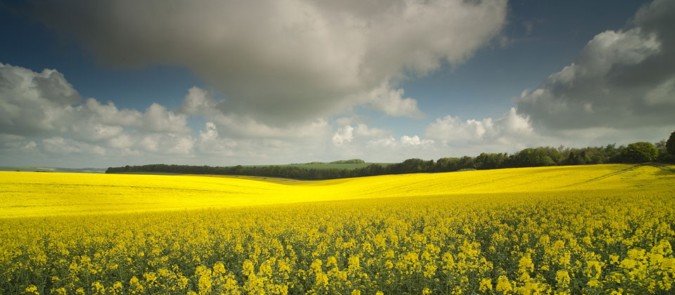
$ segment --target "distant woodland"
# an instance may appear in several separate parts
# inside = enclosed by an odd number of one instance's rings
[[[159,173],[192,174],[234,175],[274,177],[309,180],[329,179],[392,174],[444,172],[465,170],[566,165],[578,165],[616,163],[647,163],[652,162],[675,163],[675,131],[668,140],[654,144],[647,142],[637,142],[622,146],[617,146],[613,144],[602,147],[568,148],[564,147],[555,148],[547,147],[527,148],[513,154],[501,153],[482,153],[475,157],[447,157],[436,160],[409,159],[399,163],[386,164],[376,163],[369,164],[361,160],[348,160],[325,163],[314,162],[305,164],[275,165],[261,166],[236,166],[222,167],[156,164],[137,166],[111,167],[107,169],[105,173]]]

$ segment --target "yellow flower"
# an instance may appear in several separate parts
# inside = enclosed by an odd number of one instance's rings
[[[510,293],[513,289],[513,288],[509,280],[506,276],[502,275],[498,277],[496,286],[495,290],[498,292],[505,293],[503,294]]]
[[[558,270],[556,273],[556,281],[559,287],[565,287],[569,285],[571,281],[571,279],[568,272],[565,270]]]
[[[315,284],[318,286],[327,286],[329,281],[328,280],[328,276],[324,273],[320,272],[315,274],[316,278]]]
[[[315,273],[321,273],[322,271],[322,261],[318,259],[315,259],[310,266],[310,269]]]
[[[146,282],[148,282],[150,284],[154,283],[156,281],[157,277],[157,276],[154,272],[151,272],[143,274],[143,276]]]
[[[360,260],[359,256],[350,256],[348,260],[348,269],[351,271],[355,271],[360,269]]]
[[[525,255],[519,260],[519,264],[518,268],[520,273],[529,273],[534,271],[534,265],[531,258],[529,253]]]
[[[143,293],[144,291],[144,287],[140,284],[140,280],[135,276],[132,276],[129,283],[131,288],[132,292],[137,293]]]
[[[482,278],[479,284],[479,291],[485,293],[486,293],[492,290],[492,280],[489,278]]]
[[[636,267],[637,263],[638,262],[630,258],[625,258],[627,259],[622,260],[620,264],[620,267],[629,270]]]
[[[602,273],[602,264],[598,261],[592,260],[587,262],[587,265],[584,272],[588,278],[597,279],[599,279]]]
[[[255,274],[255,270],[253,264],[254,263],[247,259],[243,262],[242,267],[242,273],[246,276],[251,276]]]
[[[590,287],[598,287],[600,285],[600,281],[596,279],[592,279],[588,281],[587,285]]]
[[[92,289],[94,294],[105,294],[105,288],[103,284],[101,282],[97,281],[93,283],[92,284]]]
[[[199,277],[198,283],[199,293],[202,294],[206,294],[210,293],[212,288],[212,284],[211,277],[207,275],[203,275]]]
[[[118,281],[117,281],[113,284],[112,288],[115,292],[119,292],[118,293],[122,291],[123,287],[123,286],[122,282]]]
[[[24,291],[25,293],[26,294],[37,295],[41,294],[38,292],[38,290],[37,286],[33,285],[30,285],[26,287]]]
[[[226,272],[226,270],[224,264],[221,262],[216,262],[213,267],[213,270],[214,274],[219,275],[225,274]]]

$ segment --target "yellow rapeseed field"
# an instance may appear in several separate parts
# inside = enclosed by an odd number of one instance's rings
[[[0,172],[0,294],[394,294],[672,294],[675,268],[672,246],[675,241],[675,166],[596,165],[588,166],[532,168],[384,176],[311,182],[271,179],[208,176],[120,175],[61,173]]]

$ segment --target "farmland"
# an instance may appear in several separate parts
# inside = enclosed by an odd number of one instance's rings
[[[481,293],[488,294],[537,293],[665,293],[672,292],[675,268],[672,246],[675,241],[675,173],[672,166],[594,165],[472,171],[446,173],[394,175],[308,182],[280,179],[178,175],[136,175],[12,172],[0,172],[0,294],[30,293],[35,294],[150,294],[157,293],[238,294],[416,294]]]

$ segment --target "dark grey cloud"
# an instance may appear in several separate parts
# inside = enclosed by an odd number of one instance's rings
[[[390,115],[416,117],[421,115],[413,98],[401,97],[397,82],[404,76],[423,75],[438,68],[442,63],[459,64],[498,33],[505,24],[506,0],[465,1],[461,0],[403,1],[314,1],[308,0],[222,1],[111,0],[107,1],[65,0],[65,1],[33,1],[30,10],[34,16],[49,27],[79,41],[105,63],[118,66],[143,66],[157,64],[185,66],[228,97],[219,107],[224,113],[235,113],[274,125],[313,119],[358,105],[369,105]]]
[[[631,25],[638,27],[646,34],[654,34],[658,39],[661,44],[662,51],[638,64],[617,67],[612,78],[615,84],[627,86],[640,86],[661,83],[672,77],[675,70],[675,30],[671,29],[675,26],[675,2],[671,1],[656,1],[649,5],[639,10],[631,22]]]
[[[656,0],[638,11],[625,29],[600,33],[590,40],[575,61],[558,72],[553,74],[537,89],[525,92],[517,102],[518,110],[521,114],[529,116],[535,126],[555,130],[568,130],[600,127],[621,129],[649,127],[675,126],[675,54],[675,35],[672,28],[675,27],[675,1]]]

